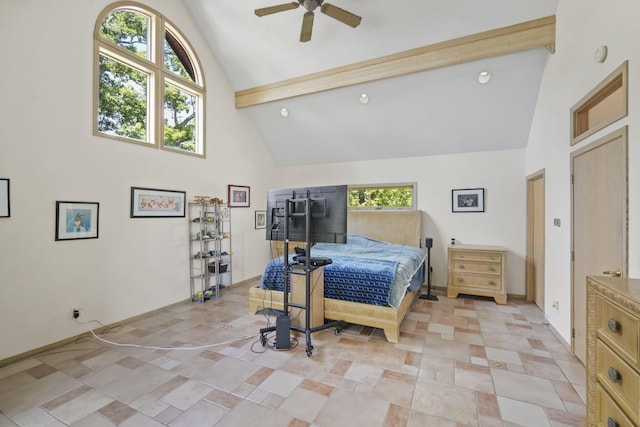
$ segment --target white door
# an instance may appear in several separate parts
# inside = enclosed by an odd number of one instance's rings
[[[571,157],[572,173],[572,256],[573,260],[572,285],[573,313],[572,317],[573,353],[586,365],[586,275],[620,274],[627,277],[627,229],[628,225],[627,188],[627,128],[625,127],[573,153]]]

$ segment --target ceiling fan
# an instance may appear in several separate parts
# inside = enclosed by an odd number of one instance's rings
[[[257,9],[255,10],[255,14],[260,17],[266,15],[285,11],[297,8],[302,5],[308,11],[304,13],[300,37],[300,42],[308,42],[311,38],[314,16],[314,10],[319,7],[321,12],[341,22],[354,28],[360,24],[362,18],[352,13],[333,5],[324,2],[324,0],[298,0],[298,2],[293,2]]]

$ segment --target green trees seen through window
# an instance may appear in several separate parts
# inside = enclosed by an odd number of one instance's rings
[[[349,187],[349,208],[410,208],[414,207],[414,185],[401,185],[397,186]]]
[[[118,137],[144,144],[158,146],[160,140],[163,147],[180,151],[204,155],[204,146],[202,125],[204,90],[196,60],[185,40],[179,34],[163,17],[141,5],[132,2],[104,12],[97,31],[98,86],[97,91],[97,132],[104,135]],[[156,41],[161,35],[162,58],[154,58]],[[158,103],[158,94],[162,101]]]

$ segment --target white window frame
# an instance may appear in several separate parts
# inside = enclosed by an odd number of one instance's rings
[[[188,155],[206,158],[205,129],[205,105],[206,87],[200,62],[194,50],[182,32],[163,15],[143,4],[127,1],[119,1],[109,5],[99,14],[94,30],[94,94],[93,111],[94,115],[93,134],[97,136]],[[145,142],[123,136],[107,134],[98,129],[99,88],[100,71],[99,66],[100,55],[120,62],[149,76],[147,92],[147,136]],[[196,96],[197,100],[196,110],[195,153],[178,148],[164,146],[164,89],[166,83]],[[148,59],[137,55],[100,36],[103,21],[106,16],[117,11],[129,11],[147,16],[149,20]],[[194,82],[186,79],[166,69],[164,65],[164,44],[165,32],[169,32],[182,46],[193,68]]]
[[[407,207],[385,206],[379,206],[375,207],[369,206],[364,207],[352,206],[348,206],[348,210],[417,210],[417,182],[405,182],[401,183],[368,184],[354,184],[348,185],[348,192],[355,189],[382,189],[389,188],[412,187],[412,205]]]

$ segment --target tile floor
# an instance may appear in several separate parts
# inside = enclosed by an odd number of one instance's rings
[[[258,330],[276,319],[263,313],[248,315],[248,282],[223,291],[221,298],[203,303],[184,302],[101,335],[106,341],[156,347],[191,345],[200,349],[174,350],[115,346],[88,339],[0,368],[0,427],[13,426],[243,426],[406,427],[581,426],[585,425],[585,369],[550,330],[537,306],[511,301],[502,307],[487,299],[439,296],[439,302],[417,299],[403,323],[400,343],[387,343],[381,330],[349,325],[337,336],[332,328],[311,334],[315,351],[307,358],[303,336],[298,347],[284,352],[265,348],[258,342]]]

